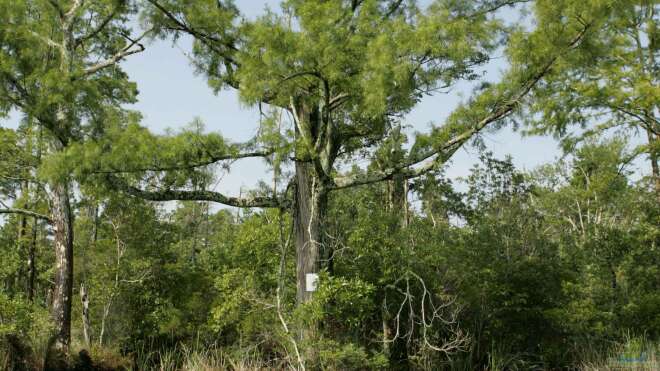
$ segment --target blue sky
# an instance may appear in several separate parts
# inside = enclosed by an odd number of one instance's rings
[[[156,132],[164,132],[166,128],[180,128],[197,117],[201,118],[208,131],[220,132],[226,137],[238,142],[246,140],[255,135],[259,116],[256,109],[240,105],[235,91],[222,91],[216,96],[207,85],[203,76],[196,75],[185,53],[190,50],[190,39],[182,38],[174,45],[169,41],[156,41],[148,45],[144,52],[130,57],[121,65],[137,84],[140,92],[139,102],[131,107],[141,112],[144,116],[143,124]],[[484,138],[487,146],[499,159],[510,154],[516,167],[529,170],[543,163],[554,161],[561,153],[554,139],[547,137],[523,137],[508,127],[497,132],[486,134]],[[438,94],[425,98],[405,119],[405,124],[418,131],[425,131],[431,123],[440,124],[461,100],[469,96],[471,88],[469,84],[461,84],[446,94]],[[224,174],[215,189],[231,195],[239,194],[241,188],[250,189],[260,180],[270,178],[266,167],[258,158],[237,163],[229,174]],[[467,146],[456,153],[445,173],[452,179],[466,175],[478,158],[477,150]],[[279,0],[235,0],[245,17],[253,18],[261,14],[266,6],[276,10],[279,6]],[[502,59],[496,59],[485,68],[488,80],[495,81],[506,65]],[[18,116],[14,115],[8,122],[2,123],[3,126],[15,127]]]

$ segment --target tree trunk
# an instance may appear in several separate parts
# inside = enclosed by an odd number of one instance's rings
[[[400,176],[396,176],[387,182],[387,206],[389,213],[395,217],[395,221],[390,226],[390,233],[395,234],[408,227],[409,223],[409,206],[407,197],[409,190],[408,180]],[[391,325],[393,320],[391,313],[388,310],[385,300],[383,300],[381,312],[383,347],[383,354],[389,359],[391,369],[408,369],[408,354],[407,343],[400,338],[394,339],[400,334],[395,335]]]
[[[21,215],[20,219],[20,223],[18,235],[18,245],[21,250],[29,250],[29,246],[26,244],[27,226],[27,216]],[[23,267],[19,267],[15,277],[16,277],[15,288],[16,292],[22,291],[23,283]],[[29,274],[29,272],[26,272],[26,278]]]
[[[307,162],[296,162],[296,180],[295,199],[293,212],[296,254],[297,288],[297,306],[311,301],[318,282],[311,282],[314,277],[318,277],[318,273],[322,267],[321,257],[327,255],[328,251],[324,251],[323,230],[327,208],[328,193],[317,177],[311,163]],[[307,342],[302,361],[311,366],[317,363],[318,354],[314,346],[308,343],[318,337],[318,323],[307,323],[299,325],[298,338],[303,344]],[[311,288],[309,284],[314,284]]]
[[[90,339],[91,329],[89,315],[89,299],[87,289],[84,282],[81,283],[80,292],[82,311],[83,339],[84,337],[85,346],[89,348],[91,345],[91,337]]]
[[[651,163],[652,173],[655,189],[656,197],[660,203],[660,166],[658,162],[658,155],[656,145],[657,139],[653,132],[647,129],[647,134],[650,150],[649,155]]]
[[[408,189],[408,180],[400,176],[396,176],[387,182],[387,203],[389,211],[398,217],[401,227],[407,227],[409,223],[409,206],[407,201]]]
[[[26,288],[28,300],[33,303],[35,290],[36,268],[36,250],[37,238],[38,222],[37,218],[34,218],[31,234],[31,242],[29,246],[28,252],[27,265],[27,283]]]
[[[82,309],[81,318],[82,319],[83,335],[85,344],[88,349],[91,345],[91,328],[89,316],[89,295],[86,284],[87,282],[87,255],[86,253],[89,248],[83,248],[82,255],[80,273],[81,278],[80,289],[80,294]],[[94,205],[93,207],[88,208],[88,212],[89,216],[92,220],[92,230],[90,242],[90,246],[95,250],[98,237],[98,205]]]
[[[60,183],[52,185],[51,198],[51,217],[53,222],[55,257],[55,275],[52,310],[51,314],[56,331],[49,344],[46,369],[59,369],[68,354],[71,334],[71,318],[73,271],[73,216],[69,196],[69,188],[67,183]]]
[[[24,215],[19,215],[19,224],[17,240],[17,245],[20,250],[30,250],[26,243],[26,239],[28,222],[28,216]],[[21,196],[23,199],[23,209],[29,209],[29,205],[28,201],[29,197],[29,186],[27,182],[22,182],[21,187]],[[19,267],[19,268],[15,275],[15,279],[14,290],[17,292],[21,290],[23,286],[22,282],[23,278],[23,267]]]
[[[388,312],[387,307],[386,300],[383,299],[381,306],[382,335],[383,347],[382,351],[386,358],[390,360],[391,352],[390,346],[392,341],[393,332],[390,323],[391,317]]]
[[[100,329],[99,336],[99,340],[98,342],[101,347],[103,346],[106,324],[107,317],[109,316],[109,311],[111,307],[112,301],[114,295],[111,295],[106,304],[104,305],[103,310]]]
[[[318,274],[321,267],[320,261],[323,244],[322,228],[327,207],[327,192],[316,177],[311,164],[306,162],[296,162],[296,181],[295,202],[293,214],[296,252],[297,260],[297,305],[308,302],[312,297],[312,288],[307,286],[307,274]]]

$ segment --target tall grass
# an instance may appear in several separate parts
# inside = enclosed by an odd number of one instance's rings
[[[565,369],[588,371],[660,371],[660,342],[651,340],[643,336],[633,336],[627,333],[623,335],[621,341],[604,344],[602,339],[583,339],[574,345],[571,351],[567,352],[567,357],[561,366]],[[538,355],[518,352],[514,347],[501,343],[493,343],[486,352],[484,362],[475,364],[474,346],[463,353],[457,353],[445,362],[428,369],[440,369],[454,371],[462,371],[481,370],[494,371],[543,370],[552,369]]]
[[[171,371],[212,371],[229,370],[244,371],[251,370],[282,369],[264,360],[260,355],[241,352],[239,353],[233,353],[214,347],[205,348],[201,347],[194,347],[183,345],[178,345],[172,349],[163,351],[141,352],[135,356],[135,364],[127,370],[133,371],[144,370]]]
[[[656,371],[660,370],[660,342],[649,341],[646,337],[634,337],[627,334],[623,342],[614,344],[604,351],[598,352],[591,352],[587,351],[582,353],[579,358],[583,360],[578,367],[582,370],[589,371],[615,371],[627,370],[634,371]]]
[[[145,370],[168,371],[211,371],[230,370],[243,371],[252,370],[295,369],[295,365],[291,365],[284,360],[273,360],[254,350],[229,349],[210,346],[180,344],[170,349],[157,351],[144,349],[127,356],[121,356],[118,350],[110,347],[93,346],[89,353],[95,365],[107,370],[141,371]],[[660,371],[660,342],[652,341],[645,337],[626,335],[621,342],[604,346],[595,342],[581,342],[574,352],[575,363],[569,368],[587,371]],[[493,371],[516,370],[543,370],[547,367],[534,355],[514,352],[516,350],[501,344],[493,344],[487,352],[487,364],[476,365],[472,364],[470,351],[455,355],[442,364],[426,365],[421,369],[440,369],[462,371],[478,369]],[[0,370],[7,369],[10,358],[6,348],[0,342]],[[38,338],[31,341],[36,358],[45,353],[45,343]],[[41,362],[36,362],[32,364],[39,370]],[[74,344],[73,350],[81,345]],[[80,348],[73,352],[75,362],[75,354]]]

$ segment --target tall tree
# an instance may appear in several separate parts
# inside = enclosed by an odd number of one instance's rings
[[[47,190],[49,209],[48,215],[40,215],[28,210],[9,209],[2,212],[19,212],[49,220],[53,231],[56,260],[52,316],[57,331],[51,341],[52,359],[58,359],[69,351],[73,273],[73,227],[74,213],[71,203],[73,185],[70,175],[56,170],[61,164],[51,159],[71,145],[102,135],[104,122],[121,114],[120,104],[134,101],[136,88],[116,64],[125,57],[143,50],[139,37],[130,37],[130,30],[126,25],[127,18],[136,8],[131,2],[120,0],[94,1],[70,0],[9,0],[0,2],[0,112],[4,117],[10,110],[18,110],[44,129],[44,139],[47,143],[43,161],[38,170]]]
[[[589,53],[582,54],[555,68],[543,84],[538,85],[534,92],[533,114],[529,115],[532,133],[555,133],[570,145],[589,137],[616,130],[622,131],[629,135],[640,132],[646,137],[647,144],[638,146],[637,153],[648,155],[657,197],[660,201],[660,63],[660,6],[657,1],[648,0],[614,2],[610,14],[603,26],[598,28],[589,46]],[[571,130],[573,126],[580,126],[585,130],[579,131]]]

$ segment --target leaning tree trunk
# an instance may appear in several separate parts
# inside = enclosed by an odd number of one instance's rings
[[[46,369],[59,369],[68,353],[70,342],[73,275],[73,216],[70,203],[68,184],[60,182],[52,186],[51,196],[51,217],[53,225],[55,256],[55,275],[52,310],[51,315],[55,328],[55,332],[49,344]]]

